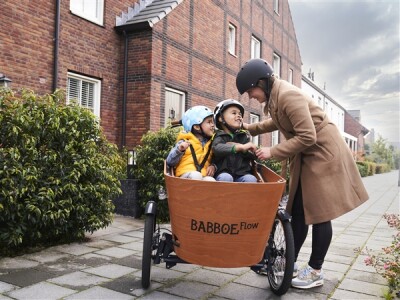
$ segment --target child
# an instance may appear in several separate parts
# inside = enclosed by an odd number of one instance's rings
[[[214,129],[213,112],[208,108],[204,106],[194,106],[185,112],[182,118],[182,122],[185,132],[180,132],[177,138],[177,143],[173,149],[170,152],[166,160],[167,165],[175,168],[175,175],[184,178],[211,181],[216,181],[213,177],[216,169],[215,165],[211,165],[211,146]]]
[[[250,136],[247,131],[242,129],[242,119],[244,112],[244,108],[241,103],[233,99],[228,99],[219,103],[214,110],[214,121],[217,128],[219,129],[215,135],[214,141],[212,146],[214,157],[214,161],[218,170],[215,175],[216,181],[245,182],[257,182],[256,177],[252,175],[252,168],[251,163],[255,156],[250,151],[255,151],[258,147],[250,141]]]

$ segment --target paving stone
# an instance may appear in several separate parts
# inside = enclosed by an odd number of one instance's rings
[[[127,274],[128,274],[138,270],[136,269],[135,269],[115,264],[106,264],[106,265],[90,268],[85,269],[84,272],[90,273],[96,275],[108,278],[114,279]]]
[[[84,269],[88,267],[89,266],[81,264],[71,261],[61,261],[61,262],[46,264],[42,264],[36,267],[37,270],[49,273],[55,274],[56,276],[60,276],[64,274],[70,273],[75,271]]]
[[[4,258],[0,260],[0,273],[4,272],[8,270],[22,269],[26,269],[34,267],[40,264],[39,263],[39,262],[26,259],[24,258],[19,257],[15,258]]]
[[[66,245],[56,246],[57,251],[74,255],[76,255],[76,256],[88,253],[95,251],[99,251],[98,250],[97,248],[85,246],[84,244],[70,244]]]
[[[54,276],[54,274],[48,272],[44,272],[39,270],[33,269],[23,269],[25,270],[21,270],[13,272],[3,275],[0,276],[0,281],[6,282],[17,286],[22,287],[28,286],[39,282],[44,281]]]
[[[188,299],[186,298],[178,297],[178,296],[165,293],[157,291],[154,292],[145,296],[139,299],[144,300],[171,300]]]
[[[118,247],[110,247],[112,248],[105,249],[98,251],[95,252],[96,254],[108,256],[118,258],[120,258],[128,256],[134,254],[135,252],[131,250],[125,249]]]
[[[134,237],[140,238],[143,239],[144,235],[144,234],[143,230],[133,230],[135,231],[124,232],[123,235]]]
[[[122,244],[133,242],[139,240],[138,238],[132,237],[125,235],[119,234],[117,235],[104,237],[103,239],[109,241],[115,242],[120,244],[124,243]]]
[[[49,282],[69,287],[73,287],[75,289],[83,289],[88,287],[89,286],[96,285],[100,284],[109,280],[108,278],[101,277],[91,274],[79,271],[71,273],[51,279],[47,280]]]
[[[386,285],[387,284],[387,280],[377,273],[368,272],[352,269],[346,274],[346,278],[352,279],[360,281],[369,282],[378,284],[382,285]]]
[[[60,299],[77,292],[74,290],[52,284],[47,282],[42,282],[37,284],[33,285],[17,290],[8,293],[7,295],[15,299],[22,299],[26,300],[35,299],[41,300],[45,299],[47,300],[56,299]]]
[[[89,247],[92,247],[100,249],[108,248],[114,246],[118,245],[117,244],[116,242],[109,241],[107,240],[97,239],[89,242],[86,242],[85,245]]]
[[[159,267],[152,267],[151,270],[151,279],[152,281],[161,282],[161,283],[173,280],[184,276],[186,274],[172,269],[168,269]]]
[[[236,278],[233,282],[263,289],[269,289],[269,284],[268,277],[264,275],[259,275],[252,271],[250,271]]]
[[[368,282],[365,282],[357,280],[345,278],[340,284],[338,287],[339,289],[356,292],[358,293],[365,294],[377,297],[382,297],[384,294],[388,289],[386,286]]]
[[[0,294],[3,293],[14,290],[15,289],[19,288],[19,287],[5,282],[1,282],[0,280]]]
[[[217,291],[213,294],[225,298],[239,300],[244,300],[242,299],[251,300],[267,299],[274,295],[271,290],[267,289],[262,289],[235,283],[230,283]]]
[[[139,296],[143,295],[146,291],[142,289],[141,282],[141,278],[137,277],[132,274],[127,274],[129,275],[122,276],[111,281],[106,282],[101,284],[102,287],[122,293],[131,295],[135,296]],[[157,283],[157,287],[161,286]],[[141,291],[140,293],[137,291]]]
[[[167,287],[163,288],[162,291],[190,299],[203,299],[218,289],[214,286],[198,282],[181,281],[177,283]]]
[[[245,273],[249,271],[250,269],[249,267],[239,268],[219,268],[205,267],[203,268],[219,272],[224,273],[235,275],[240,275]]]
[[[86,299],[94,299],[99,300],[103,299],[108,300],[113,299],[124,300],[128,300],[135,299],[135,297],[104,288],[99,286],[96,286],[72,295],[65,298],[66,300],[81,299],[79,300]]]
[[[187,275],[184,279],[186,281],[195,281],[205,283],[211,285],[221,286],[225,284],[230,281],[234,280],[237,277],[234,275],[228,274],[205,269],[199,269],[194,271]]]
[[[136,269],[141,269],[142,265],[142,260],[141,258],[136,256],[137,255],[131,255],[121,258],[116,258],[112,260],[112,263]]]
[[[349,291],[338,288],[335,291],[330,299],[335,300],[354,299],[354,300],[357,299],[367,300],[372,299],[376,300],[378,298],[375,296]]]
[[[62,253],[59,252],[53,249],[48,249],[36,253],[28,254],[22,256],[22,258],[24,258],[30,260],[37,261],[41,263],[45,263],[54,262],[64,258],[68,258],[69,256],[68,254]]]
[[[119,245],[119,247],[124,248],[141,252],[143,251],[143,240],[138,240],[136,241]]]

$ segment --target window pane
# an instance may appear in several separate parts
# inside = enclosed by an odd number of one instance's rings
[[[74,100],[76,100],[79,104],[79,97],[80,91],[79,93],[80,87],[80,81],[76,79],[72,78],[68,78],[68,86],[67,97],[69,101]]]
[[[173,120],[179,120],[182,118],[184,110],[185,100],[185,95],[182,91],[175,90],[168,88],[165,92],[165,123],[164,121],[165,126],[168,126],[169,122]]]

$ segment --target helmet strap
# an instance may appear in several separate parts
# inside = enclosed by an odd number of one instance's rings
[[[221,122],[232,134],[234,133],[239,129],[235,129],[231,127],[231,126],[227,124],[222,115],[221,113]]]
[[[204,132],[201,126],[201,124],[198,124],[198,125],[200,129],[200,130],[195,129],[193,125],[192,129],[192,133],[196,135],[199,135],[206,139],[210,139],[209,138]]]

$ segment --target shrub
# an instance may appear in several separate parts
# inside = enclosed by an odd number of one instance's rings
[[[356,162],[357,166],[358,169],[361,176],[361,177],[365,177],[368,176],[368,165],[364,162]]]
[[[111,224],[114,206],[111,199],[121,192],[119,182],[121,158],[116,147],[108,142],[102,132],[97,119],[90,111],[73,104],[65,105],[64,95],[60,90],[52,95],[38,96],[29,91],[24,91],[18,96],[10,90],[0,89],[0,250],[29,246],[33,246],[43,242],[53,242],[63,239],[73,240],[84,237],[85,232],[92,232]]]
[[[385,214],[384,217],[390,227],[397,230],[396,234],[393,236],[393,240],[391,245],[382,249],[384,251],[377,254],[371,254],[369,250],[370,249],[366,249],[368,256],[365,260],[366,265],[372,265],[380,275],[387,279],[388,284],[389,288],[389,292],[385,296],[386,299],[393,299],[396,297],[400,297],[400,216],[393,214]]]
[[[161,189],[165,189],[165,184],[163,175],[164,161],[167,158],[168,154],[176,142],[177,135],[180,128],[169,128],[163,128],[156,132],[148,131],[142,138],[141,145],[136,148],[137,158],[137,168],[135,171],[135,176],[139,181],[139,187],[138,192],[140,205],[143,209],[149,200],[158,200],[158,194]],[[160,222],[169,222],[169,214],[167,201],[158,201],[157,206],[157,216]]]

